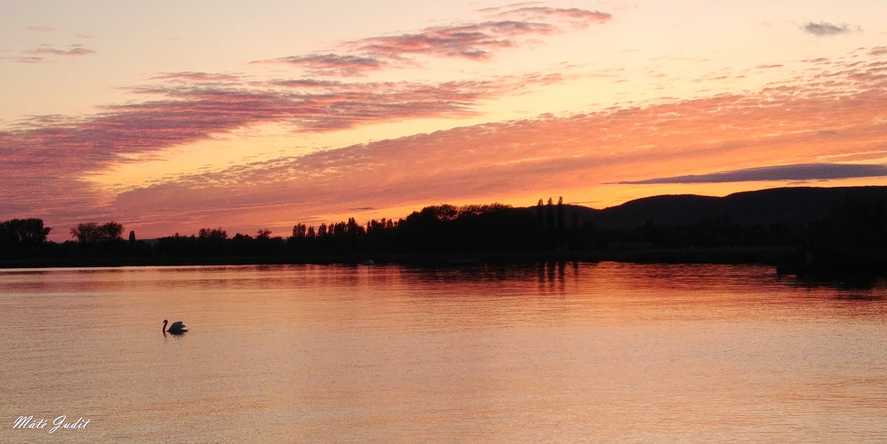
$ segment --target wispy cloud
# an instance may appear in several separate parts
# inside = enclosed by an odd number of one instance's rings
[[[351,42],[347,46],[356,50],[393,59],[399,59],[406,55],[418,54],[442,57],[454,57],[472,59],[487,59],[495,49],[514,47],[518,45],[517,37],[532,35],[548,35],[560,31],[559,24],[564,22],[587,25],[603,23],[611,19],[611,15],[603,12],[575,8],[565,9],[537,6],[523,4],[495,11],[496,17],[511,18],[507,20],[496,20],[458,25],[431,27],[416,33],[373,37]]]
[[[251,63],[268,63],[285,64],[302,68],[311,75],[326,76],[341,76],[345,77],[362,75],[367,72],[379,70],[386,66],[387,62],[371,56],[345,55],[326,53],[283,57],[279,58],[255,61]]]
[[[611,14],[595,10],[591,10],[576,8],[557,8],[541,6],[520,6],[499,11],[497,15],[503,17],[521,17],[527,19],[549,19],[564,20],[579,26],[587,26],[593,24],[602,24],[612,19]]]
[[[212,73],[192,71],[184,71],[180,72],[170,72],[157,74],[151,77],[152,80],[171,81],[193,83],[213,83],[236,82],[242,79],[239,75],[231,74]]]
[[[376,36],[345,42],[338,47],[339,53],[322,53],[292,56],[256,61],[252,63],[281,63],[301,68],[311,75],[334,76],[354,76],[393,67],[414,66],[420,64],[418,57],[451,58],[478,61],[490,60],[497,51],[521,46],[527,38],[550,35],[562,31],[562,25],[583,26],[607,22],[612,17],[607,13],[575,8],[563,9],[535,6],[518,6],[497,11],[496,15],[504,19],[424,28],[416,32]]]
[[[487,7],[476,10],[481,13],[490,14],[494,14],[523,7],[536,6],[540,6],[545,3],[538,1],[529,1],[525,2],[517,2],[509,4],[498,6]]]
[[[866,152],[884,144],[887,65],[814,65],[810,81],[776,84],[758,91],[685,100],[664,100],[651,107],[625,105],[595,113],[471,126],[247,164],[225,170],[165,179],[115,196],[83,179],[138,154],[152,153],[257,125],[278,124],[297,132],[322,132],[382,122],[428,117],[459,117],[473,115],[482,101],[562,80],[557,74],[521,75],[435,83],[349,81],[343,78],[403,65],[418,65],[428,57],[483,61],[496,57],[499,52],[578,26],[609,22],[609,14],[588,10],[560,9],[522,3],[494,12],[508,15],[474,23],[431,27],[408,33],[375,36],[343,43],[332,53],[307,54],[255,62],[291,65],[311,76],[255,81],[232,74],[187,71],[156,74],[148,85],[131,88],[136,100],[103,107],[94,115],[30,117],[0,132],[0,216],[36,215],[61,224],[106,215],[124,215],[134,223],[158,227],[155,232],[184,231],[217,219],[217,213],[243,209],[229,221],[233,226],[266,211],[281,211],[280,221],[297,214],[314,217],[352,209],[387,208],[406,204],[588,186],[599,183],[665,176],[692,162],[700,171],[737,172],[738,165],[769,165],[775,151],[783,162],[796,166],[814,156]],[[28,56],[39,62],[45,58],[84,55],[67,53],[76,48],[49,47]]]
[[[95,51],[84,47],[80,45],[72,45],[67,48],[60,48],[49,46],[44,46],[28,51],[31,54],[60,56],[83,56],[96,53]]]
[[[408,55],[418,55],[483,60],[489,58],[494,50],[516,46],[515,37],[526,35],[542,35],[554,33],[557,29],[553,24],[516,21],[493,21],[466,25],[433,27],[417,33],[375,37],[350,42],[347,46],[357,51],[382,57],[392,60],[399,60]]]
[[[4,61],[13,63],[34,64],[43,62],[45,60],[43,57],[35,56],[3,56],[5,57],[0,57],[0,61]]]
[[[62,214],[68,219],[87,212],[104,214],[95,207],[98,191],[82,179],[85,174],[101,170],[111,164],[126,161],[129,155],[151,153],[171,147],[209,138],[213,135],[261,124],[276,123],[290,126],[295,132],[322,132],[393,120],[429,117],[456,117],[472,115],[476,103],[499,95],[518,92],[534,84],[545,84],[557,81],[558,75],[535,75],[496,77],[483,80],[455,81],[432,84],[409,82],[366,83],[354,82],[318,82],[312,91],[299,90],[283,81],[260,83],[249,82],[233,85],[202,83],[200,79],[216,77],[184,73],[168,73],[161,78],[196,79],[195,84],[174,82],[130,88],[130,92],[147,98],[141,101],[102,107],[102,113],[84,117],[38,116],[19,121],[9,130],[0,132],[0,218],[27,209],[55,218]],[[299,84],[312,84],[308,79]]]
[[[804,164],[781,165],[741,169],[694,175],[677,176],[617,182],[621,184],[680,184],[703,183],[746,182],[753,181],[820,180],[871,177],[887,177],[887,165],[862,164],[808,163]]]
[[[38,25],[31,25],[26,27],[27,31],[39,32],[51,32],[56,30],[56,28],[50,26]]]
[[[836,24],[823,21],[821,22],[809,22],[803,25],[802,29],[806,32],[815,36],[821,37],[839,35],[848,33],[852,31],[849,25],[845,24]]]
[[[73,44],[65,48],[61,48],[48,45],[42,45],[37,48],[20,52],[19,56],[10,56],[0,57],[0,60],[13,63],[20,63],[33,64],[47,61],[49,57],[77,57],[89,55],[96,52],[79,44]]]
[[[349,89],[354,83],[345,82],[337,80],[333,80],[309,78],[301,78],[299,79],[282,79],[272,80],[268,82],[270,85],[289,88],[318,89]]]

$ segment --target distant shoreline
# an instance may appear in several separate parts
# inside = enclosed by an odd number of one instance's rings
[[[254,236],[240,233],[230,236],[223,227],[202,228],[195,234],[139,240],[134,230],[125,238],[122,223],[82,223],[70,229],[74,240],[61,243],[46,241],[51,230],[41,219],[14,219],[0,223],[0,268],[303,264],[398,264],[435,267],[481,264],[523,264],[550,261],[612,261],[640,263],[760,264],[776,267],[778,273],[812,276],[887,275],[887,187],[800,188],[769,189],[717,197],[685,195],[652,196],[602,210],[540,199],[534,207],[512,207],[496,203],[456,207],[448,204],[425,207],[399,219],[379,219],[358,223],[354,218],[317,226],[295,223],[289,236],[272,236],[271,230],[259,229]]]

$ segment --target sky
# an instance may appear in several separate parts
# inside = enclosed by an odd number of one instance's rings
[[[700,0],[555,1],[513,3],[469,0],[429,1],[119,1],[0,0],[0,84],[0,220],[37,216],[54,228],[51,237],[63,241],[76,223],[118,221],[145,238],[221,226],[232,232],[252,233],[265,227],[286,236],[294,223],[320,224],[351,216],[362,219],[403,216],[426,205],[499,202],[524,207],[549,196],[600,208],[655,194],[718,194],[782,186],[887,185],[887,3],[882,0],[713,2]]]

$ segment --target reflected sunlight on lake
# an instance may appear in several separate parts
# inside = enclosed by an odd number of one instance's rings
[[[839,288],[803,284],[758,266],[591,264],[560,264],[429,269],[394,266],[272,266],[14,270],[0,271],[0,334],[4,359],[0,363],[0,442],[272,442],[635,441],[887,441],[887,305],[885,288]],[[12,430],[19,415],[84,417],[92,420],[85,430]],[[162,335],[161,320],[184,320],[192,330],[182,337]]]

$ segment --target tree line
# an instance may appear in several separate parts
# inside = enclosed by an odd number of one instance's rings
[[[60,243],[47,240],[52,230],[39,219],[14,219],[0,223],[0,260],[55,258],[75,262],[80,259],[135,259],[156,263],[222,258],[266,258],[283,261],[340,260],[412,256],[469,256],[487,253],[552,253],[653,248],[760,246],[794,246],[827,258],[845,247],[887,249],[887,209],[883,204],[849,203],[836,208],[821,220],[800,226],[783,224],[739,225],[727,219],[714,218],[683,226],[660,225],[651,220],[626,228],[604,228],[595,223],[594,210],[564,204],[562,198],[556,202],[550,197],[545,203],[541,198],[535,207],[517,208],[501,204],[457,206],[448,205],[430,206],[398,219],[373,219],[361,224],[353,217],[337,222],[312,225],[297,222],[285,236],[276,236],[270,230],[262,229],[253,234],[229,233],[222,227],[208,227],[189,235],[176,234],[151,240],[140,240],[132,230],[124,240],[125,226],[116,222],[79,224],[69,230],[71,239]]]

